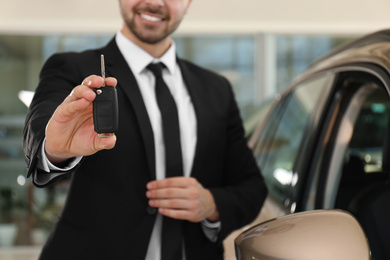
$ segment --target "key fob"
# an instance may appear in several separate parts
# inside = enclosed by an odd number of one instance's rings
[[[104,137],[113,135],[117,131],[118,127],[118,101],[116,88],[112,87],[100,87],[102,88],[93,89],[97,96],[93,102],[93,113],[94,129],[100,136]]]

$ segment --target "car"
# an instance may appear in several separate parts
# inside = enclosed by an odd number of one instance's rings
[[[253,112],[248,115],[243,121],[244,122],[245,136],[248,140],[251,136],[257,127],[258,126],[258,122],[261,122],[269,112],[272,104],[273,98],[265,98],[267,99],[261,101],[253,110]]]
[[[269,189],[269,194],[258,218],[253,224],[284,215],[320,209],[339,209],[351,213],[359,222],[368,238],[373,260],[390,259],[390,169],[390,30],[382,30],[362,37],[335,50],[316,62],[275,98],[268,113],[251,136],[249,143]]]

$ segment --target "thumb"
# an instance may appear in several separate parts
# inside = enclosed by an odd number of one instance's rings
[[[114,134],[110,136],[97,136],[96,139],[96,144],[95,146],[97,151],[101,150],[105,150],[104,149],[108,150],[114,148],[117,140],[116,134],[115,136]]]

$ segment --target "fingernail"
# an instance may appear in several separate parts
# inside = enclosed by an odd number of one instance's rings
[[[89,86],[93,83],[92,82],[91,79],[88,79],[84,84],[84,85]]]

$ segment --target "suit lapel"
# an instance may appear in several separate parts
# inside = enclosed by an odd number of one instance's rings
[[[197,173],[201,172],[202,159],[206,153],[207,145],[209,137],[209,130],[210,132],[208,112],[207,109],[208,105],[203,102],[207,101],[203,98],[204,94],[203,90],[204,81],[202,81],[195,75],[191,71],[188,67],[186,63],[179,59],[178,61],[185,84],[187,88],[193,104],[196,116],[197,122],[197,141],[194,160],[192,169],[191,176],[195,178]]]
[[[136,80],[127,63],[120,52],[115,42],[114,38],[102,51],[105,56],[106,70],[108,74],[114,77],[118,80],[118,87],[121,87],[134,109],[139,125],[145,147],[148,164],[152,179],[156,179],[155,166],[155,152],[153,132],[145,105]],[[178,59],[178,63],[180,67],[182,74],[185,83],[194,106],[197,122],[197,141],[192,171],[191,176],[195,177],[197,172],[201,172],[202,158],[205,153],[209,136],[209,119],[207,109],[207,105],[202,97],[202,84],[204,84],[199,78],[191,72],[186,63]]]
[[[114,38],[103,50],[103,54],[105,55],[106,69],[109,75],[115,77],[118,81],[118,85],[129,100],[135,112],[139,125],[145,147],[148,164],[152,179],[156,179],[155,166],[155,153],[153,132],[145,105],[142,96],[135,78],[127,63],[118,48]]]

